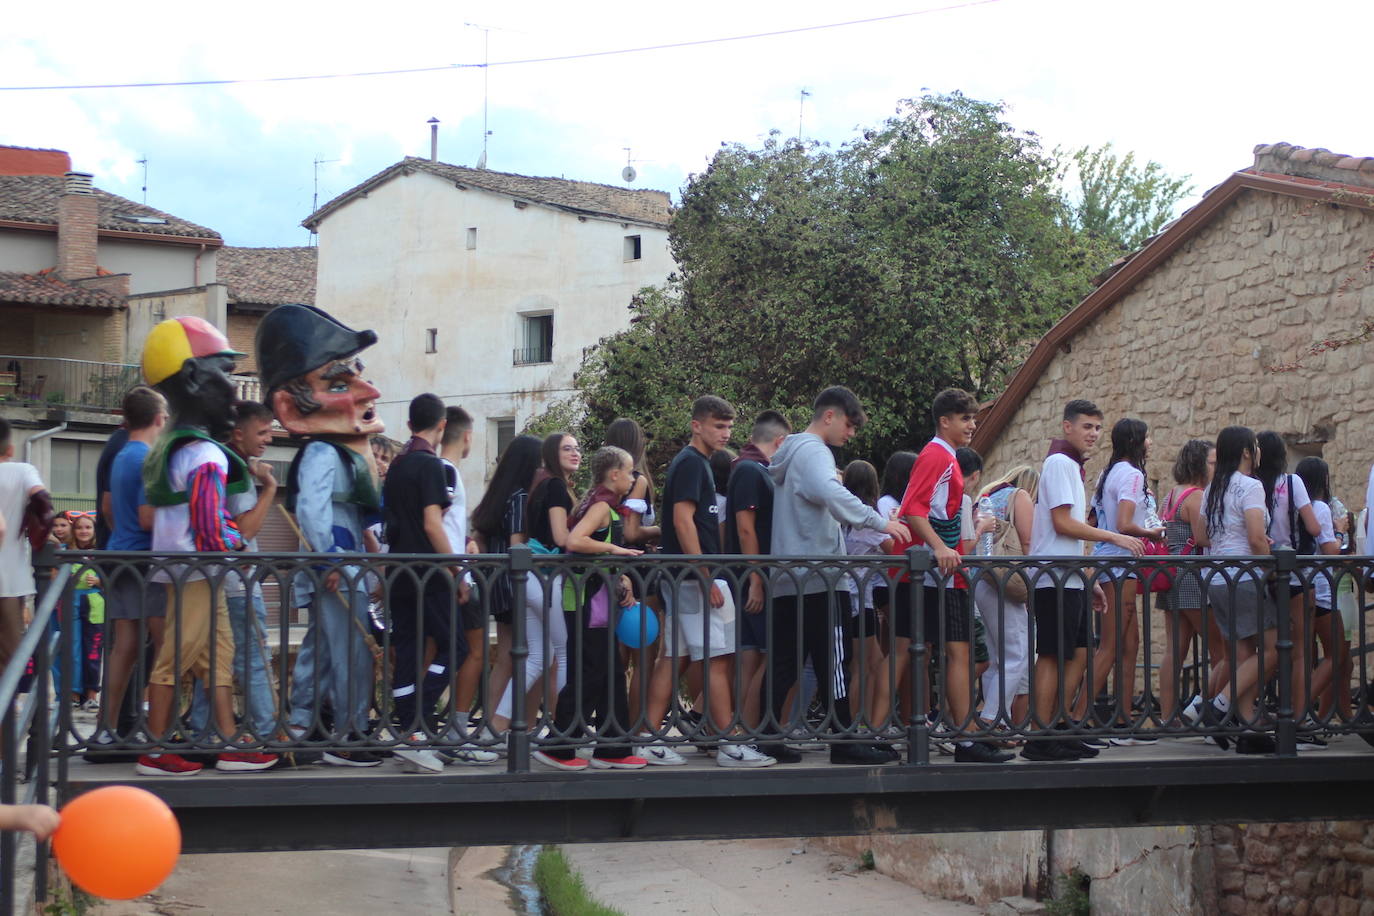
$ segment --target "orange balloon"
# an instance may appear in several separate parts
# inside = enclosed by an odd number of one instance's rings
[[[106,899],[130,899],[152,892],[170,875],[180,854],[181,834],[175,815],[162,800],[148,791],[130,786],[118,785],[96,789],[74,798],[61,809],[61,823],[52,838],[53,852],[73,882],[89,893]]]

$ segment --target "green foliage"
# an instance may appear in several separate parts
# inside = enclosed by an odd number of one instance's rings
[[[1054,898],[1045,902],[1046,912],[1052,916],[1087,916],[1091,913],[1089,891],[1091,878],[1076,867],[1065,874],[1058,877]]]
[[[875,858],[872,848],[864,851],[860,858],[859,863],[860,868],[864,870],[874,870],[876,866]]]
[[[1069,154],[1067,158],[1078,181],[1077,201],[1071,208],[1069,217],[1073,225],[1092,239],[1099,241],[1121,253],[1136,250],[1171,219],[1178,204],[1193,192],[1188,175],[1176,178],[1167,174],[1162,165],[1152,160],[1137,165],[1134,151],[1118,157],[1110,143],[1096,150],[1085,146]]]
[[[1033,136],[1003,121],[1003,106],[952,94],[903,101],[893,117],[836,150],[771,135],[759,149],[724,144],[705,171],[688,180],[669,238],[681,274],[634,297],[630,329],[601,340],[575,379],[579,394],[563,416],[583,412],[582,440],[595,446],[604,427],[620,415],[637,419],[650,437],[650,466],[659,473],[689,436],[689,404],[700,393],[718,394],[737,406],[741,434],[759,409],[780,408],[803,428],[816,393],[829,384],[845,384],[859,394],[871,418],[846,457],[867,457],[879,464],[894,450],[919,447],[931,435],[930,401],[942,387],[961,386],[982,399],[996,394],[1039,336],[1092,288],[1092,277],[1112,260],[1101,244],[1077,229],[1060,191],[1058,165]]]
[[[540,852],[536,861],[534,872],[535,881],[552,916],[624,916],[621,912],[597,902],[590,897],[580,876],[575,873],[559,849],[554,846],[545,846]]]

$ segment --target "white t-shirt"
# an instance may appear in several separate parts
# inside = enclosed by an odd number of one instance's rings
[[[1339,542],[1334,530],[1332,511],[1325,501],[1312,501],[1311,505],[1321,530],[1316,539],[1318,552],[1322,545]],[[1314,598],[1316,606],[1332,609],[1332,596],[1331,581],[1325,570],[1316,570],[1313,575]],[[1333,575],[1337,572],[1332,570]]]
[[[853,598],[852,613],[857,616],[860,610],[874,607],[873,592],[875,587],[886,584],[881,570],[876,568],[864,570],[848,577],[848,589]],[[864,528],[851,528],[846,525],[844,534],[846,554],[850,556],[867,556],[880,554],[881,544],[891,536],[887,532]],[[859,600],[858,589],[859,582],[863,582],[865,588],[862,602]]]
[[[466,494],[461,475],[456,465],[446,459],[440,458],[446,472],[447,492],[451,504],[443,512],[443,524],[450,543],[450,548],[454,554],[466,553],[467,531]]]
[[[160,506],[155,509],[151,546],[153,551],[193,551],[197,549],[190,522],[189,502],[171,506]],[[169,464],[169,481],[172,491],[185,492],[191,474],[202,465],[214,464],[227,476],[229,469],[228,461],[220,447],[205,441],[193,441],[174,451]],[[152,581],[167,582],[172,578],[167,570],[160,570],[150,577]],[[193,571],[185,575],[185,580],[190,581],[206,578],[203,572]]]
[[[1120,533],[1118,518],[1119,505],[1123,501],[1131,502],[1136,508],[1135,523],[1139,525],[1144,522],[1140,508],[1144,503],[1145,485],[1143,473],[1126,461],[1118,461],[1107,475],[1103,488],[1101,501],[1094,501],[1098,529]],[[1130,551],[1118,545],[1098,541],[1093,544],[1093,556],[1130,556]]]
[[[1275,484],[1274,495],[1274,504],[1268,532],[1273,541],[1273,548],[1296,547],[1290,527],[1288,483],[1291,479],[1293,492],[1292,496],[1295,514],[1312,502],[1301,478],[1291,474],[1279,475]]]
[[[1259,509],[1264,513],[1264,521],[1268,525],[1268,516],[1263,487],[1259,480],[1237,472],[1232,475],[1224,495],[1221,523],[1218,528],[1212,528],[1210,520],[1206,521],[1211,544],[1209,553],[1214,556],[1247,556],[1252,554],[1245,519],[1246,510]],[[1205,515],[1212,484],[1203,493],[1201,510]],[[1234,573],[1239,567],[1229,567],[1228,572]]]
[[[0,597],[24,597],[35,593],[30,550],[28,539],[21,531],[24,513],[31,489],[44,487],[36,467],[22,462],[8,461],[0,464],[0,509],[6,524],[4,540],[0,545]]]
[[[1069,506],[1071,519],[1081,522],[1085,520],[1085,491],[1079,464],[1067,455],[1056,453],[1048,456],[1043,464],[1037,498],[1034,508],[1030,547],[1027,556],[1082,556],[1084,543],[1076,538],[1059,534],[1053,526],[1051,510],[1061,506]],[[1064,582],[1066,588],[1084,589],[1085,584],[1081,576],[1068,576]],[[1049,588],[1056,583],[1048,574],[1037,579],[1034,587]]]
[[[1367,484],[1365,511],[1365,544],[1361,546],[1363,551],[1369,549],[1370,545],[1374,545],[1374,510],[1370,509],[1374,506],[1374,466],[1372,466]]]
[[[877,503],[876,508],[878,512],[885,520],[893,518],[893,512],[899,509],[901,500],[889,495],[885,495],[880,497]]]
[[[973,505],[971,497],[966,493],[962,496],[961,507],[961,531],[960,535],[961,541],[967,542],[973,540],[975,535],[975,529],[973,517]]]

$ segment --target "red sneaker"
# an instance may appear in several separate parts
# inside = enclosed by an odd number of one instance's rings
[[[628,770],[641,769],[649,765],[645,758],[633,755],[628,755],[623,757],[610,758],[606,757],[591,757],[590,762],[591,767],[599,769],[623,769]]]
[[[278,755],[254,752],[225,752],[219,754],[216,769],[221,771],[232,772],[244,772],[259,771],[269,769],[276,765],[278,761]]]
[[[136,772],[142,775],[155,776],[187,776],[199,773],[202,769],[202,765],[188,760],[178,755],[169,753],[147,754],[139,757],[136,767]]]
[[[533,759],[547,766],[560,770],[578,772],[587,770],[589,766],[588,761],[577,757],[567,758],[555,756],[541,750],[536,750],[531,755]]]

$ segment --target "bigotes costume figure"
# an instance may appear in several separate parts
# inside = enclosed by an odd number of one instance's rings
[[[309,438],[292,463],[287,480],[287,508],[295,514],[305,550],[321,553],[363,551],[363,530],[380,510],[378,478],[368,437],[384,431],[376,411],[377,390],[362,377],[363,365],[357,354],[377,341],[374,331],[350,329],[320,309],[303,305],[283,305],[270,312],[260,323],[256,338],[256,355],[268,403],[280,423],[292,434]],[[298,606],[313,606],[309,627],[294,669],[290,725],[297,736],[319,729],[319,711],[326,703],[332,710],[335,735],[342,740],[364,735],[372,694],[373,658],[365,639],[370,627],[367,589],[356,565],[319,570],[316,577],[298,575],[293,592]],[[381,759],[366,751],[324,754],[324,762],[348,766],[372,766]]]
[[[152,546],[153,551],[230,551],[240,549],[243,541],[226,506],[226,495],[246,491],[250,484],[245,462],[219,441],[232,429],[235,388],[231,376],[237,354],[219,330],[199,317],[181,317],[164,320],[153,328],[144,344],[143,374],[166,397],[171,419],[144,461],[144,481],[148,503],[155,507]],[[237,738],[231,699],[233,640],[222,588],[214,588],[197,567],[169,566],[153,574],[153,580],[167,583],[169,620],[149,681],[148,730],[157,742],[169,729],[176,685],[188,673],[211,685],[216,725],[223,739]],[[139,758],[138,771],[151,775],[194,773],[202,766],[170,753],[151,753]],[[221,753],[216,768],[245,772],[269,768],[276,761],[275,754]],[[215,670],[210,670],[212,640],[214,645]]]

